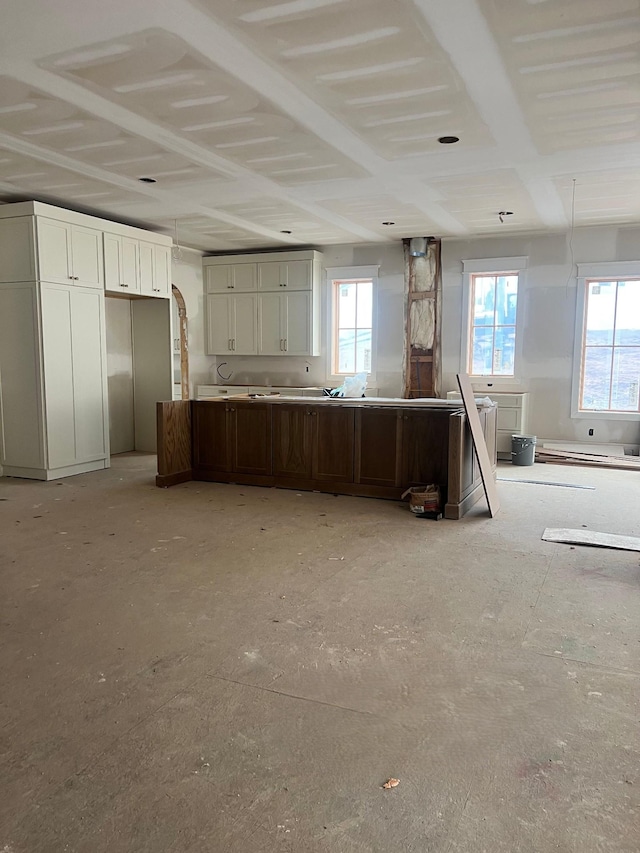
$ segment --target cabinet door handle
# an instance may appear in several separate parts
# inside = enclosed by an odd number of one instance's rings
[[[228,339],[228,349],[230,352],[232,348],[231,343],[232,343],[231,339]]]
[[[287,339],[284,339],[284,351],[286,352],[288,347],[287,344]]]
[[[232,350],[235,351],[236,347],[236,343],[235,339],[232,339]]]
[[[228,410],[228,411],[233,412],[235,411],[235,408],[231,407]]]

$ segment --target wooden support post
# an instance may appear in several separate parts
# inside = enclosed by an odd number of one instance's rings
[[[409,248],[410,240],[404,240],[405,262],[405,337],[404,392],[405,398],[428,397],[438,397],[441,389],[441,348],[440,343],[441,311],[441,286],[440,239],[428,238],[427,256],[415,257],[410,254]]]

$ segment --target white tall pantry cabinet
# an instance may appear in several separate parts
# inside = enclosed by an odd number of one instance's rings
[[[105,262],[104,245],[112,247],[114,237],[127,243],[126,259],[139,256],[140,235],[144,237],[144,250],[150,251],[151,274],[147,299],[140,298],[131,315],[145,342],[140,346],[133,372],[138,374],[142,407],[138,405],[136,432],[141,436],[139,449],[152,450],[155,407],[149,395],[171,400],[170,238],[35,202],[0,206],[0,475],[48,480],[109,467],[109,413],[105,317]],[[127,275],[133,277],[139,293],[139,268],[128,266]]]

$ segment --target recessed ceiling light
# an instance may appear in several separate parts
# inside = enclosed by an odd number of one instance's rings
[[[390,226],[395,225],[395,222],[393,221],[386,221],[382,222],[383,227],[384,226]]]
[[[152,183],[156,183],[156,179],[149,177],[142,177],[138,179],[140,182],[152,184]]]
[[[438,137],[438,142],[442,144],[454,144],[459,142],[459,137],[450,135],[446,136]]]

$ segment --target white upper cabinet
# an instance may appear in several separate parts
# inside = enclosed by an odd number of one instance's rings
[[[311,319],[312,313],[311,293],[303,291],[288,293],[266,293],[258,295],[258,353],[264,355],[313,355]]]
[[[42,218],[38,218],[37,223],[39,270],[40,279],[56,282],[67,283],[73,280],[71,265],[71,224]]]
[[[68,284],[72,282],[84,286],[103,289],[104,284],[103,269],[102,236],[100,231],[85,227],[42,217],[37,217],[37,226],[39,269],[39,276],[41,280]]]
[[[140,292],[146,295],[154,295],[154,263],[153,244],[141,241],[140,240],[138,248]]]
[[[258,353],[256,307],[257,294],[214,294],[207,298],[207,354],[212,355],[234,354],[241,355],[250,355]]]
[[[168,298],[171,294],[171,253],[169,248],[165,246],[153,245],[154,271],[154,278],[151,293],[147,295]]]
[[[244,262],[235,264],[218,264],[205,267],[205,284],[207,293],[223,293],[233,290],[237,292],[251,292],[257,290],[257,264]]]
[[[140,292],[139,260],[139,241],[117,235],[104,233],[104,242],[105,291],[129,294],[136,294]]]
[[[71,225],[71,248],[73,279],[76,284],[103,289],[104,283],[102,244],[102,233],[96,230],[76,225]]]
[[[258,264],[258,289],[262,291],[301,290],[311,290],[313,285],[313,272],[311,260],[302,259],[300,260],[276,261],[263,262]]]
[[[282,318],[282,303],[281,294],[271,293],[267,293],[258,295],[258,352],[262,355],[281,355],[284,351],[284,334]]]
[[[320,355],[320,299],[321,255],[313,250],[292,252],[212,257],[203,259],[203,265],[207,311],[207,353],[211,354]],[[223,293],[234,297],[226,302],[219,301]]]
[[[138,294],[155,297],[166,297],[170,296],[171,270],[171,256],[169,247],[155,244],[119,235],[104,233],[105,291],[130,295]]]
[[[312,302],[312,296],[310,292],[302,291],[282,294],[284,325],[284,350],[287,355],[313,355],[318,354],[318,350],[314,348],[312,329],[312,319],[313,315]]]

